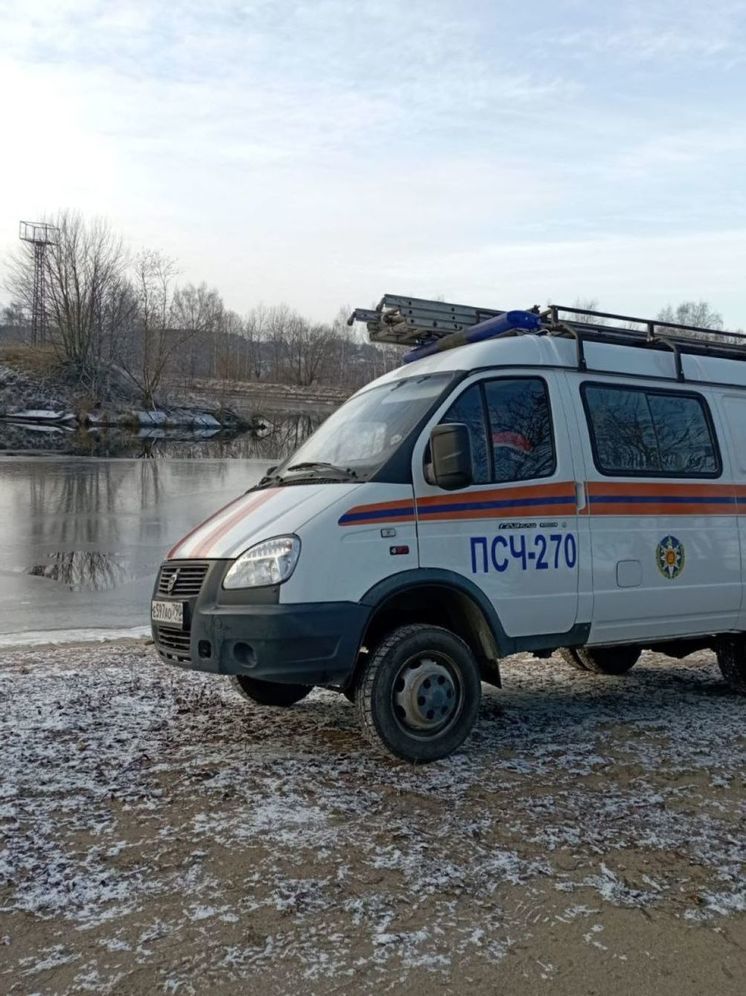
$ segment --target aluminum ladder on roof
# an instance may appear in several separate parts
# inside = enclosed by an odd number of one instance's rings
[[[491,318],[504,314],[501,310],[490,309],[417,298],[385,294],[375,309],[355,309],[348,320],[350,326],[357,321],[366,323],[371,342],[396,344],[406,346],[415,346],[424,344],[464,330]]]
[[[530,334],[570,337],[575,340],[578,370],[586,370],[585,344],[596,343],[668,350],[673,353],[677,380],[685,381],[682,356],[686,354],[740,360],[746,360],[746,334],[653,319],[552,304],[543,309],[536,306],[522,312],[504,311],[394,295],[384,295],[376,309],[356,309],[348,320],[348,326],[357,321],[366,322],[371,342],[409,346],[411,351],[403,357],[405,363],[448,349],[499,336]]]

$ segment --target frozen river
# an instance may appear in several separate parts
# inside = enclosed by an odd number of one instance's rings
[[[0,459],[0,642],[16,642],[26,635],[91,628],[124,629],[148,626],[150,597],[154,576],[165,551],[195,524],[257,481],[271,461],[263,459],[102,459],[33,457]]]

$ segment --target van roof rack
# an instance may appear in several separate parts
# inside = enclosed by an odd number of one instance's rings
[[[415,347],[403,357],[405,362],[469,343],[497,337],[534,334],[570,337],[576,341],[577,369],[586,370],[584,343],[593,342],[667,350],[674,354],[677,379],[684,380],[681,354],[702,355],[741,360],[746,359],[746,334],[570,306],[552,304],[543,309],[536,306],[524,311],[503,311],[385,294],[375,310],[356,309],[348,320],[350,326],[356,321],[366,321],[371,341]]]
[[[541,331],[547,334],[572,336],[576,342],[577,367],[582,370],[586,369],[584,346],[585,342],[598,342],[671,351],[674,355],[677,380],[684,381],[681,354],[689,354],[742,360],[746,359],[746,334],[654,319],[643,318],[569,306],[551,305],[539,312],[542,325]]]

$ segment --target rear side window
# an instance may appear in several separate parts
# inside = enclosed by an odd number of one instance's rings
[[[721,473],[721,463],[713,426],[705,400],[700,395],[607,385],[584,384],[581,390],[587,417],[596,467],[603,474],[613,476],[716,477]]]
[[[554,473],[555,460],[549,400],[545,382],[538,378],[506,378],[474,384],[461,394],[441,419],[442,423],[460,422],[468,426],[471,438],[474,484],[503,483],[545,477]]]

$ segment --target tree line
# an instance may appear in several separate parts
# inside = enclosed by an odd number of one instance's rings
[[[62,212],[49,222],[59,228],[59,242],[46,248],[44,267],[45,342],[87,390],[103,393],[113,376],[128,381],[149,407],[172,384],[202,378],[279,383],[301,386],[330,385],[351,391],[400,363],[398,349],[369,343],[346,323],[343,309],[331,323],[313,323],[286,305],[256,307],[243,316],[227,308],[218,290],[205,284],[179,283],[176,261],[159,251],[146,249],[133,254],[105,221],[88,222],[78,213]],[[34,277],[34,246],[23,242],[8,260],[6,287],[12,301],[3,311],[3,323],[14,330],[17,338],[30,340]]]
[[[155,405],[157,396],[175,384],[189,385],[198,379],[280,383],[305,387],[330,385],[349,392],[401,363],[401,351],[395,346],[369,343],[358,330],[347,327],[344,308],[331,323],[313,323],[286,305],[258,306],[243,316],[226,307],[218,290],[205,284],[179,283],[176,261],[161,252],[148,249],[133,253],[104,220],[87,221],[75,212],[62,212],[50,221],[59,229],[59,242],[47,247],[44,266],[45,340],[69,372],[90,392],[104,394],[114,377],[126,380],[148,406]],[[4,325],[22,339],[30,339],[34,276],[34,248],[23,242],[8,261],[6,287],[12,302],[3,310]],[[722,330],[722,317],[707,303],[691,301],[659,311],[657,320]],[[573,307],[598,309],[597,301],[576,301]]]

